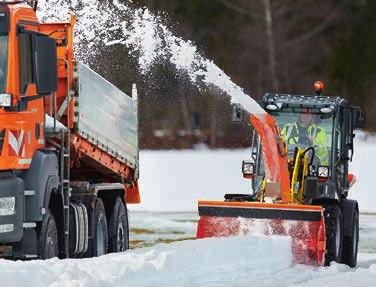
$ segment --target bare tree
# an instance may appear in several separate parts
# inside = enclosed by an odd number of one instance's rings
[[[291,87],[291,79],[297,76],[303,72],[310,72],[315,63],[310,59],[318,59],[311,56],[303,55],[309,51],[310,42],[320,37],[324,31],[333,25],[337,19],[343,8],[344,4],[338,1],[332,0],[327,1],[307,0],[298,1],[286,0],[257,0],[253,1],[245,0],[232,1],[228,0],[216,0],[223,5],[223,6],[246,19],[250,27],[249,34],[243,35],[247,43],[247,49],[252,50],[245,53],[252,58],[247,61],[254,65],[253,70],[263,70],[261,78],[254,75],[251,77],[259,79],[257,89],[264,90],[265,88],[277,91]],[[263,39],[263,47],[260,47],[260,39]],[[260,61],[260,58],[264,59],[261,65],[256,63]],[[270,84],[266,83],[264,79],[269,79]],[[264,89],[260,88],[259,85],[264,86]],[[253,51],[254,56],[250,55]],[[256,43],[253,39],[257,39]],[[244,63],[244,59],[240,60]]]

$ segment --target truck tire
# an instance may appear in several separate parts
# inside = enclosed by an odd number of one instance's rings
[[[93,238],[92,253],[93,257],[96,257],[101,256],[107,254],[108,248],[108,236],[107,223],[104,205],[102,200],[98,198],[97,197],[94,212],[94,222]]]
[[[120,197],[117,197],[110,217],[109,228],[109,252],[113,253],[117,252],[121,252],[125,251],[129,249],[129,229],[127,211],[125,206]]]
[[[329,266],[332,261],[340,262],[342,254],[343,242],[343,216],[341,208],[338,204],[334,203],[335,204],[324,204],[324,213],[326,232],[326,247],[325,262],[325,266]]]
[[[359,238],[359,212],[356,208],[354,211],[354,218],[353,231],[351,236],[344,236],[343,243],[343,250],[341,263],[343,263],[349,266],[350,267],[356,267],[357,263],[358,246]]]
[[[49,209],[44,216],[38,234],[38,257],[41,259],[46,259],[53,258],[58,256],[58,236],[56,224],[55,220]]]

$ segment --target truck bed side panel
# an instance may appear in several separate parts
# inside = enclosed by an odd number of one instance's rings
[[[137,102],[133,101],[130,97],[99,75],[93,71],[86,65],[78,63],[79,81],[79,102],[76,110],[77,122],[77,130],[80,135],[93,144],[97,145],[102,150],[108,153],[116,158],[120,161],[135,169],[138,167],[138,131]]]

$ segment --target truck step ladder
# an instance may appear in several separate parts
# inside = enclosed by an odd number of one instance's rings
[[[60,175],[60,192],[62,200],[63,205],[64,219],[65,217],[64,226],[64,254],[63,254],[65,258],[69,258],[69,207],[71,190],[70,183],[70,133],[69,129],[61,129],[59,134],[60,142],[59,146],[60,156],[60,165],[59,169]]]

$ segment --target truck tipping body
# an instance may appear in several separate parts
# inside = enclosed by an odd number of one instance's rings
[[[60,257],[87,257],[125,250],[129,247],[128,221],[126,203],[140,203],[138,185],[138,123],[137,100],[128,96],[85,65],[74,61],[73,42],[74,17],[68,23],[39,23],[33,8],[23,1],[0,2],[0,124],[0,257],[18,258],[22,259]]]

